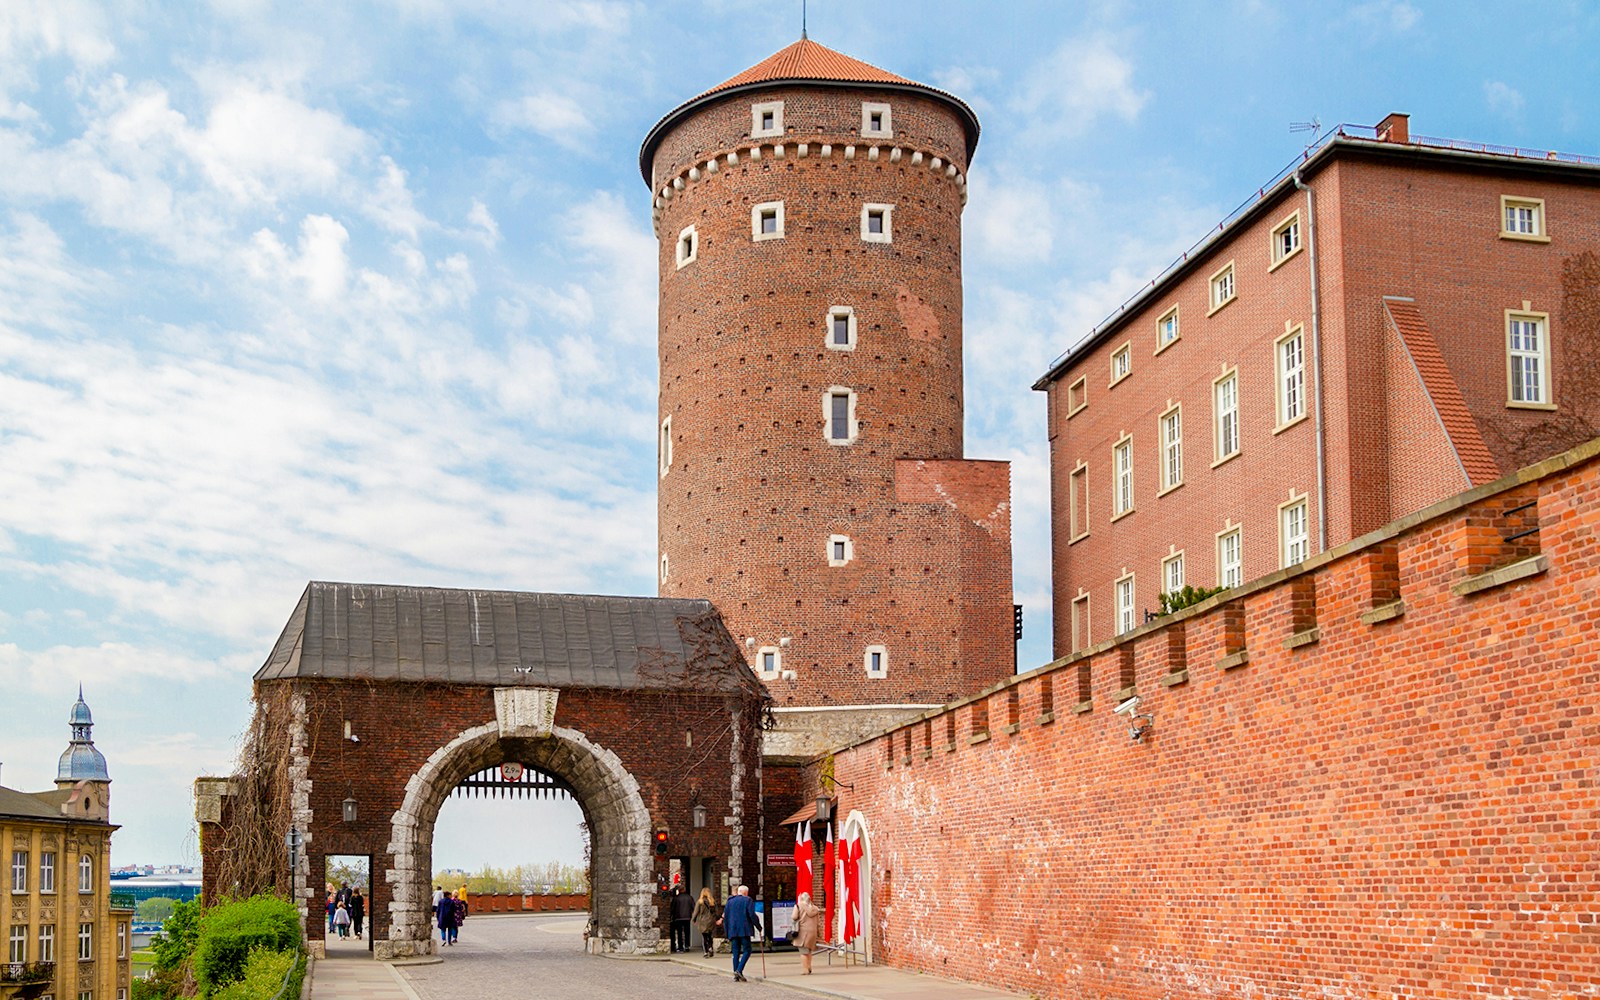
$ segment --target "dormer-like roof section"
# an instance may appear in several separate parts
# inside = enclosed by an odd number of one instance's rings
[[[672,127],[685,116],[710,103],[741,92],[767,87],[779,83],[795,83],[837,87],[868,86],[916,92],[942,101],[958,114],[966,131],[968,159],[975,150],[980,130],[976,115],[966,103],[949,93],[894,74],[810,40],[803,38],[751,67],[679,106],[665,116],[652,129],[641,147],[640,168],[647,184],[651,182],[650,163],[657,145]]]

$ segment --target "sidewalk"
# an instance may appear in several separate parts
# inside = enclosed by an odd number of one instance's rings
[[[792,951],[761,953],[757,951],[746,966],[745,975],[753,982],[764,982],[818,995],[853,1000],[1015,1000],[1022,996],[928,975],[906,972],[879,965],[845,965],[842,956],[834,955],[830,966],[826,954],[815,955],[812,975],[802,975],[800,953]],[[731,977],[732,972],[731,957],[724,951],[706,960],[697,949],[689,953],[669,956],[675,962]]]
[[[302,1000],[419,1000],[418,995],[392,964],[373,960],[365,948],[358,943],[354,947],[333,942],[326,957],[314,959],[306,978]]]

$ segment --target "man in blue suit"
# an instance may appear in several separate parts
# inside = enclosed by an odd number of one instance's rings
[[[749,897],[749,886],[740,884],[735,894],[726,901],[723,918],[718,921],[731,945],[734,976],[735,981],[748,982],[743,970],[751,954],[751,936],[762,931],[762,925],[754,903]]]

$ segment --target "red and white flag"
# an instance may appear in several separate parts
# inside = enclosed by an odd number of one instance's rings
[[[835,883],[835,847],[831,823],[828,825],[824,851],[824,940],[833,942],[833,924],[836,900]]]
[[[796,868],[796,900],[800,893],[811,893],[813,883],[812,868],[812,857],[813,849],[810,822],[796,823],[796,839],[794,851],[794,857]]]
[[[843,942],[848,943],[856,939],[862,931],[862,903],[860,861],[863,853],[860,836],[858,835],[840,844],[844,881],[844,929]]]

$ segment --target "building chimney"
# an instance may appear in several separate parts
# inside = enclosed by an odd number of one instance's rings
[[[1404,144],[1409,143],[1409,115],[1402,113],[1390,113],[1376,127],[1376,137],[1378,141]]]

